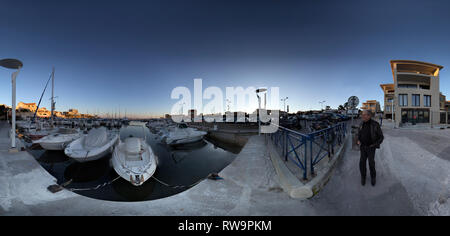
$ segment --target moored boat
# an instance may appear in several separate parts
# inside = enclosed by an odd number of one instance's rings
[[[118,134],[112,133],[107,131],[105,127],[101,127],[99,128],[95,128],[89,131],[89,133],[75,140],[66,147],[64,151],[66,155],[75,160],[79,162],[84,162],[97,160],[104,157],[112,152],[114,147],[118,140]]]
[[[150,146],[141,138],[134,137],[126,138],[124,142],[119,141],[114,150],[113,156],[111,160],[112,165],[117,174],[135,186],[140,186],[150,178],[152,177],[156,170],[157,164],[157,158]]]

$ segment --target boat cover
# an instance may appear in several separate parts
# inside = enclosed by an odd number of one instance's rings
[[[84,141],[83,146],[90,149],[91,148],[101,147],[101,146],[105,145],[108,141],[107,135],[107,131],[105,127],[99,127],[101,128],[93,129],[88,133],[84,139]]]

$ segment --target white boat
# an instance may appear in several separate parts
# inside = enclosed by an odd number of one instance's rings
[[[114,146],[118,140],[118,134],[111,133],[107,131],[105,127],[101,127],[99,128],[95,128],[89,131],[89,133],[80,137],[80,138],[75,140],[66,147],[64,151],[66,155],[75,160],[79,162],[84,162],[97,160],[107,155],[113,151]]]
[[[135,186],[139,186],[152,177],[156,170],[157,164],[157,158],[153,152],[150,146],[141,138],[134,137],[126,138],[124,142],[119,141],[119,144],[115,147],[113,155],[111,161],[112,166],[119,176],[128,181]]]
[[[37,140],[33,141],[33,144],[39,144],[43,149],[48,150],[64,150],[66,147],[68,145],[73,141],[79,138],[80,137],[80,133],[78,130],[66,129],[61,128],[56,131],[56,133],[50,134],[41,138]]]
[[[129,124],[129,126],[141,126],[146,127],[147,123],[146,122],[136,121],[130,121]]]
[[[163,132],[162,140],[165,140],[166,144],[171,145],[178,145],[196,142],[202,140],[207,133],[207,132],[197,130],[197,129],[187,127],[187,125],[183,123],[182,123],[175,126],[177,127],[170,128],[167,132]]]

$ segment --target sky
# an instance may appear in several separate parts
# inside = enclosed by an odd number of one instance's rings
[[[203,79],[203,87],[216,86],[225,91],[225,87],[279,87],[280,98],[289,97],[287,101],[291,111],[321,109],[320,101],[334,108],[344,103],[351,96],[358,96],[361,101],[376,99],[383,104],[383,94],[379,84],[393,82],[389,61],[393,59],[419,60],[442,65],[440,89],[450,97],[450,73],[446,67],[450,65],[450,1],[399,1],[391,0],[325,1],[211,0],[113,1],[44,1],[0,0],[0,58],[18,58],[25,64],[17,78],[17,101],[37,102],[53,67],[55,67],[55,83],[56,109],[62,111],[77,107],[82,112],[101,114],[127,112],[128,116],[159,116],[170,112],[171,108],[178,100],[171,99],[171,92],[175,87],[184,86],[193,90],[195,77]],[[11,104],[11,70],[0,68],[0,103]],[[50,87],[45,95],[41,106],[50,107]]]

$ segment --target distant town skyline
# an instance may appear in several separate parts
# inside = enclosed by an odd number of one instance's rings
[[[289,97],[287,101],[291,111],[319,109],[328,105],[335,108],[345,103],[349,96],[359,96],[360,102],[377,99],[383,107],[383,92],[378,85],[393,82],[389,60],[400,59],[424,61],[445,66],[440,75],[440,91],[450,97],[450,60],[449,49],[450,33],[446,28],[450,18],[448,1],[306,1],[204,1],[183,1],[179,0],[122,2],[118,1],[99,2],[91,1],[63,2],[59,1],[17,1],[5,0],[0,9],[0,22],[8,22],[0,30],[0,58],[18,58],[25,64],[17,79],[17,102],[37,103],[53,66],[55,67],[55,83],[56,109],[64,112],[74,107],[82,113],[102,114],[124,112],[130,117],[161,117],[178,101],[170,99],[171,90],[178,86],[193,88],[194,78],[203,78],[204,86],[229,87],[280,87],[280,98]],[[0,103],[11,105],[11,71],[0,67]],[[50,93],[48,89],[40,106],[50,108]]]

